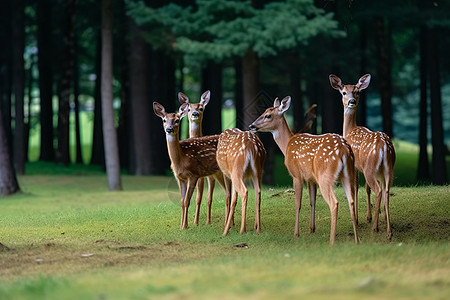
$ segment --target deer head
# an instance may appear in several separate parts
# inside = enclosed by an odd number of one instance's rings
[[[291,96],[287,96],[280,101],[277,97],[274,101],[273,107],[266,109],[264,113],[253,122],[249,127],[250,131],[270,132],[275,133],[280,126],[280,122],[285,122],[285,119],[283,117],[284,112],[288,110],[290,106],[291,100]]]
[[[156,115],[162,119],[164,132],[165,132],[167,137],[178,137],[181,119],[189,113],[187,112],[188,104],[182,104],[179,109],[178,113],[166,113],[164,106],[157,102],[153,102],[153,109]]]
[[[209,102],[210,98],[210,91],[208,90],[202,94],[201,99],[199,103],[190,103],[188,98],[184,93],[180,92],[178,94],[178,98],[180,103],[182,104],[187,103],[188,105],[188,117],[190,121],[194,121],[198,123],[201,123],[203,117],[203,113],[204,109]]]
[[[339,77],[335,75],[331,74],[329,77],[330,83],[332,87],[340,92],[342,96],[342,100],[344,108],[344,113],[346,114],[355,112],[353,111],[358,107],[359,101],[360,91],[367,88],[370,83],[371,75],[369,74],[363,75],[358,81],[356,85],[344,85]]]

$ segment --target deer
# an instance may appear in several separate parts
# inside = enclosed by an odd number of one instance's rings
[[[190,103],[189,99],[184,93],[180,92],[178,93],[178,97],[180,104],[188,103],[189,138],[194,138],[203,136],[202,129],[202,123],[204,110],[210,99],[210,91],[208,90],[201,95],[200,103]],[[197,183],[196,210],[194,220],[194,224],[198,225],[199,221],[199,217],[202,198],[203,194],[204,184],[204,178],[200,178]],[[207,217],[206,224],[211,224],[211,208],[213,196],[213,192],[215,185],[215,181],[213,176],[207,177],[208,183],[208,190],[207,203],[208,207],[207,212]]]
[[[217,149],[216,159],[219,166],[223,173],[231,182],[231,203],[223,235],[227,235],[234,219],[234,213],[237,201],[238,193],[241,198],[242,212],[240,234],[246,232],[246,211],[248,195],[248,189],[244,182],[244,178],[252,178],[255,191],[255,219],[254,228],[256,233],[260,233],[261,228],[260,217],[261,189],[262,174],[266,156],[266,151],[260,139],[253,133],[235,128],[225,130],[220,134]]]
[[[372,131],[365,127],[361,126],[357,126],[356,117],[356,112],[359,102],[360,92],[368,87],[370,83],[371,75],[367,74],[362,76],[355,85],[344,85],[338,76],[331,74],[329,80],[332,87],[341,93],[344,112],[343,131],[343,135],[353,150],[355,158],[355,165],[358,171],[362,172],[365,178],[366,182],[365,186],[368,200],[367,211],[367,220],[370,224],[372,220],[371,203],[370,195],[372,189],[375,194],[375,209],[372,230],[378,232],[379,230],[379,218],[381,199],[383,199],[387,227],[386,231],[388,240],[392,239],[392,231],[390,222],[389,207],[389,196],[394,176],[394,167],[396,156],[394,146],[388,135],[382,132],[376,131]],[[355,205],[355,212],[357,217],[357,205]]]
[[[299,216],[301,208],[303,184],[308,183],[312,210],[311,214],[310,229],[313,233],[315,229],[315,188],[317,184],[330,210],[331,216],[330,245],[333,245],[335,240],[338,211],[338,201],[334,192],[335,181],[340,181],[345,191],[349,206],[353,227],[355,244],[359,242],[354,211],[354,194],[356,175],[353,153],[349,145],[342,136],[330,133],[319,135],[314,135],[307,133],[298,133],[294,135],[287,124],[284,114],[290,107],[291,97],[287,96],[280,101],[277,97],[274,101],[273,106],[269,108],[249,126],[251,131],[264,132],[271,132],[276,143],[285,157],[285,164],[292,178],[295,191],[296,215],[294,236],[299,238]]]
[[[207,136],[187,139],[180,141],[179,134],[181,119],[188,114],[188,104],[182,104],[177,113],[167,113],[163,105],[157,102],[153,102],[153,109],[156,115],[162,119],[163,123],[163,129],[165,133],[168,152],[171,163],[171,168],[178,183],[181,196],[181,208],[182,208],[180,229],[183,230],[188,227],[188,209],[193,192],[199,178],[210,176],[214,177],[225,190],[225,215],[228,215],[230,203],[230,186],[226,184],[226,180],[217,163],[216,158],[217,144],[219,139],[219,135]]]

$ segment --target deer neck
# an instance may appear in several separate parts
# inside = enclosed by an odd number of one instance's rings
[[[168,152],[172,165],[177,165],[181,160],[183,156],[183,155],[179,141],[178,133],[174,135],[166,135],[166,139]]]
[[[286,154],[286,149],[289,141],[293,134],[289,127],[285,118],[284,115],[283,115],[280,121],[280,125],[278,126],[276,130],[272,131],[272,134],[275,141],[278,146],[284,155]]]
[[[346,137],[356,126],[357,128],[356,119],[356,108],[351,109],[347,108],[344,111],[344,115],[343,132],[343,136]]]
[[[202,131],[202,127],[201,122],[198,123],[194,121],[190,121],[189,124],[189,136],[190,138],[195,137],[201,137],[203,136]]]

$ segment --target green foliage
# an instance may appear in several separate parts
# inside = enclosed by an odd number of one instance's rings
[[[275,55],[281,51],[294,48],[307,43],[309,39],[321,34],[325,34],[335,37],[342,37],[344,33],[337,29],[337,22],[333,20],[333,14],[327,14],[321,9],[317,8],[312,0],[289,0],[281,2],[270,2],[261,9],[254,8],[249,1],[236,1],[214,0],[210,1],[198,0],[196,11],[189,7],[183,8],[172,3],[157,9],[147,7],[141,2],[128,4],[128,14],[134,17],[138,25],[143,25],[147,30],[148,41],[157,48],[170,48],[200,58],[219,61],[232,55],[243,56],[248,49],[252,49],[261,57]]]

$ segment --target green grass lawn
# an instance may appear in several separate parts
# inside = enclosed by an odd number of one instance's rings
[[[122,176],[124,192],[108,192],[106,179],[100,170],[77,166],[69,175],[54,169],[51,175],[31,175],[18,177],[23,193],[0,200],[0,299],[235,299],[239,298],[258,299],[288,298],[343,299],[448,299],[450,295],[450,218],[450,187],[393,187],[391,201],[391,220],[393,228],[393,241],[387,242],[383,221],[379,233],[374,233],[364,217],[366,206],[364,191],[360,190],[360,223],[358,227],[361,242],[358,246],[353,243],[351,222],[343,190],[338,186],[337,193],[340,205],[335,247],[329,247],[330,213],[320,194],[317,205],[317,232],[310,235],[308,226],[310,210],[305,190],[301,219],[301,238],[293,238],[295,215],[293,197],[285,188],[264,186],[261,211],[262,233],[257,235],[253,229],[254,209],[252,192],[247,212],[247,233],[240,235],[240,201],[235,215],[236,225],[227,237],[222,236],[224,217],[223,193],[220,188],[216,188],[211,225],[205,225],[207,206],[203,203],[199,227],[191,225],[195,208],[192,202],[189,214],[190,227],[184,231],[179,231],[180,209],[176,184],[172,177],[142,177]],[[40,163],[29,168],[45,169],[46,164]],[[245,243],[248,247],[237,247]]]

